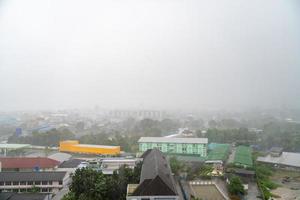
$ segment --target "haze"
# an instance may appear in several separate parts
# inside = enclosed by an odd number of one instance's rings
[[[285,106],[299,109],[300,89],[300,4],[299,0],[253,0],[249,1],[215,0],[206,1],[198,0],[100,0],[96,1],[60,0],[29,0],[25,1],[4,0],[0,2],[0,110],[70,108],[100,106],[110,108],[189,109],[214,108],[245,108],[252,107],[275,108]]]

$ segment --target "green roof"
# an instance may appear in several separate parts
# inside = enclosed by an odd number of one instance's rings
[[[209,152],[206,160],[209,161],[216,160],[220,160],[225,161],[227,158],[229,154],[230,145],[228,144],[216,144],[215,142],[214,147],[210,152]]]
[[[194,156],[178,155],[173,155],[179,160],[185,162],[203,162],[205,161],[205,157]],[[172,157],[171,155],[170,157]]]
[[[32,145],[28,144],[12,144],[0,143],[0,149],[19,149],[29,147]]]
[[[244,146],[238,146],[235,153],[234,162],[236,164],[244,165],[252,167],[253,166],[252,155],[252,149],[250,147]]]

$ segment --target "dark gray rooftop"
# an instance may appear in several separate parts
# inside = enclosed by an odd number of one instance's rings
[[[0,199],[3,200],[43,200],[47,199],[48,194],[34,193],[0,193]]]
[[[0,172],[0,181],[62,181],[66,174],[66,172],[56,172],[52,171],[50,172]]]
[[[141,173],[140,184],[136,190],[133,194],[133,196],[141,196],[162,195],[160,196],[167,195],[177,195],[177,193],[173,178],[169,164],[166,157],[157,149],[153,149],[147,153],[144,158]]]

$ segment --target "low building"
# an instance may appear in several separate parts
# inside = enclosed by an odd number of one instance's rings
[[[205,157],[207,156],[207,147],[208,139],[206,138],[177,138],[155,137],[141,137],[138,142],[139,144],[139,150],[140,152],[144,152],[149,149],[152,149],[156,148],[158,149],[164,153],[170,154],[185,155],[192,155],[196,156]]]
[[[61,141],[60,143],[59,150],[61,152],[66,152],[84,154],[92,154],[111,155],[119,155],[120,153],[120,146],[115,146],[97,145],[83,144],[79,144],[79,141],[75,140],[69,140],[65,141]]]
[[[126,165],[126,167],[131,168],[131,169],[135,168],[136,164],[139,162],[141,162],[141,159],[137,158],[133,158],[129,159],[125,158],[105,158],[100,160],[100,168],[103,174],[114,174],[112,173],[116,170],[119,170],[120,167]]]
[[[53,171],[49,172],[0,172],[0,188],[1,192],[10,192],[19,193],[36,191],[40,193],[56,193],[66,185],[69,179],[66,172],[58,172]]]
[[[60,163],[57,161],[49,158],[43,157],[0,157],[0,163],[1,163],[0,167],[0,171],[17,171],[15,172],[22,171],[50,171],[55,169]]]
[[[22,150],[28,148],[32,147],[31,146],[30,144],[14,144],[0,143],[0,154],[3,154],[4,156],[8,156],[7,155],[9,151]]]
[[[47,200],[51,199],[51,194],[32,193],[0,193],[0,199],[3,200]]]
[[[172,174],[169,164],[165,156],[157,149],[153,149],[144,157],[143,162],[141,173],[140,184],[129,184],[127,188],[127,195],[126,199],[129,200],[178,200],[179,196],[176,188],[177,188],[174,180]]]
[[[279,147],[272,147],[270,150],[270,155],[274,157],[278,157],[282,154],[283,150],[283,148]]]
[[[282,152],[280,156],[277,156],[275,157],[270,154],[266,156],[262,157],[258,157],[257,160],[258,162],[268,164],[274,166],[272,167],[276,167],[289,170],[296,170],[300,171],[300,153],[286,152]]]
[[[252,149],[250,147],[246,146],[238,146],[236,149],[236,151],[234,157],[234,164],[240,166],[244,167],[245,168],[249,167],[253,167],[252,153]]]

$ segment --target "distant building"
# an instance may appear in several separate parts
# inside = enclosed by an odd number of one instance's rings
[[[144,152],[149,149],[153,149],[156,148],[163,152],[164,153],[172,154],[185,155],[192,155],[196,156],[205,157],[207,156],[207,149],[208,139],[206,138],[177,138],[155,137],[141,137],[138,142],[139,144],[139,150],[140,152]]]
[[[275,157],[270,154],[264,157],[258,157],[257,160],[258,162],[268,164],[273,166],[274,167],[281,168],[289,170],[296,170],[300,171],[300,153],[286,152],[282,152],[280,156],[275,156]]]
[[[250,147],[246,146],[238,146],[236,149],[236,151],[234,157],[234,164],[240,166],[244,167],[245,168],[249,167],[253,167],[252,153],[252,149]]]
[[[141,174],[140,183],[138,184],[129,184],[127,188],[127,195],[126,199],[129,200],[179,200],[179,196],[176,187],[172,174],[169,164],[165,156],[157,149],[150,150],[152,151],[147,151],[147,155],[144,156]]]
[[[1,192],[17,192],[15,193],[22,192],[20,193],[27,192],[32,192],[34,188],[40,193],[57,193],[61,189],[67,184],[69,178],[65,172],[58,172],[53,171],[49,172],[0,172],[0,188]]]
[[[270,150],[270,155],[274,157],[278,157],[281,156],[282,152],[283,152],[283,148],[279,147],[272,147]]]
[[[134,169],[137,163],[142,161],[140,160],[142,159],[134,158],[129,159],[125,158],[105,158],[100,160],[100,168],[103,174],[114,174],[112,173],[116,170],[119,170],[120,167],[126,165],[126,167],[133,169]]]
[[[0,161],[1,165],[0,167],[0,171],[17,171],[15,172],[22,171],[45,171],[54,170],[60,163],[57,161],[49,158],[41,157],[0,157]]]
[[[0,199],[3,200],[47,200],[51,199],[51,195],[49,194],[33,193],[10,193],[6,192],[4,193],[0,193]]]
[[[83,144],[79,144],[79,141],[75,140],[69,140],[65,141],[61,141],[60,143],[59,150],[61,152],[66,152],[84,154],[92,154],[111,155],[116,155],[120,154],[120,146],[115,146],[97,145]]]

